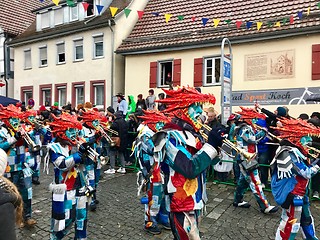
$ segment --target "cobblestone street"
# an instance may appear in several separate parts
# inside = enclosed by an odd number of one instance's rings
[[[164,230],[162,234],[157,236],[151,236],[143,231],[143,205],[140,204],[140,200],[136,197],[136,173],[128,173],[124,175],[118,174],[108,176],[104,174],[98,189],[98,198],[100,202],[96,212],[89,212],[88,219],[88,239],[162,239],[173,239],[172,235],[170,231]],[[258,208],[252,196],[251,191],[246,193],[246,200],[250,200],[252,206],[248,209],[235,208],[232,204],[233,194],[234,187],[220,184],[208,183],[208,195],[209,201],[207,207],[207,213],[201,223],[201,231],[203,235],[202,239],[251,239],[257,239],[261,240],[270,239],[274,239],[275,232],[280,218],[280,211],[273,215],[267,215],[260,213]],[[18,239],[49,239],[51,208],[50,194],[48,188],[53,172],[52,169],[49,175],[42,174],[41,179],[41,185],[34,187],[33,214],[38,223],[34,228],[30,228],[18,229]],[[312,202],[312,212],[315,219],[316,228],[320,231],[320,221],[319,217],[320,209],[318,202]],[[270,193],[266,193],[270,202],[274,202]],[[73,239],[73,233],[71,232],[66,239]],[[297,239],[302,239],[301,236]]]

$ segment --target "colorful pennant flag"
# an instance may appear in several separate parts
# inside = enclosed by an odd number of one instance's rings
[[[219,25],[220,19],[213,19],[214,26],[215,28]]]
[[[317,6],[320,10],[320,2],[319,3],[318,1]]]
[[[197,17],[193,16],[191,18],[192,22],[195,22],[196,18]]]
[[[180,21],[184,20],[184,16],[183,15],[179,15],[178,17],[177,15],[178,20]]]
[[[229,19],[224,21],[226,22],[228,26],[230,26],[231,20]]]
[[[206,25],[209,20],[208,18],[202,18],[202,22],[203,26],[207,26]]]
[[[242,21],[236,21],[236,26],[238,30],[241,26],[242,24]]]
[[[116,7],[109,7],[111,14],[112,17],[114,17],[118,10],[118,8]]]
[[[126,17],[127,19],[132,10],[125,8],[124,11]]]
[[[159,16],[159,13],[157,12],[152,12],[151,14],[157,17]]]
[[[59,4],[60,0],[52,0],[52,1],[57,7]]]
[[[263,22],[257,22],[257,30],[259,31],[261,28],[263,24]]]
[[[268,27],[272,27],[273,25],[274,24],[270,21],[268,21],[267,24]]]
[[[247,29],[251,28],[251,27],[253,23],[254,22],[248,21],[246,23],[246,27]]]
[[[142,19],[144,12],[145,11],[140,11],[138,10],[137,12],[139,20]]]
[[[301,20],[303,16],[303,12],[301,11],[299,11],[298,14],[297,14],[299,19]]]
[[[84,11],[86,12],[89,6],[90,5],[86,2],[82,2],[83,8],[84,6]]]
[[[276,27],[281,27],[281,25],[280,21],[277,21],[275,24]]]
[[[173,14],[164,14],[166,23],[168,23],[169,22],[172,15]]]
[[[101,12],[104,7],[103,5],[96,5],[97,11],[98,9],[98,11],[99,16]]]
[[[290,19],[290,24],[294,24],[294,18],[291,14]]]
[[[287,23],[289,19],[288,18],[284,18],[282,21],[282,24],[286,24]]]
[[[72,0],[67,0],[66,2],[69,7],[75,7],[76,5],[76,3]]]
[[[308,7],[307,12],[307,16],[309,16],[310,12],[310,7]]]

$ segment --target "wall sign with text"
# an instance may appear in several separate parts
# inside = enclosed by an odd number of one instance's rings
[[[248,106],[253,105],[256,100],[259,104],[266,105],[295,105],[312,104],[316,104],[316,102],[308,101],[307,103],[306,99],[313,94],[320,94],[320,87],[309,87],[304,88],[280,89],[261,90],[253,91],[232,91],[232,106]]]

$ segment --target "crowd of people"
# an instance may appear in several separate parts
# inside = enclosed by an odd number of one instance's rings
[[[307,239],[317,239],[312,216],[309,209],[308,187],[309,179],[314,178],[311,186],[313,197],[319,198],[318,170],[319,166],[317,155],[320,144],[320,112],[314,112],[310,117],[303,113],[296,119],[290,116],[288,108],[280,106],[273,113],[256,104],[251,108],[241,108],[241,111],[231,114],[225,126],[221,123],[218,112],[211,105],[215,104],[215,97],[211,94],[204,94],[198,89],[187,87],[179,87],[165,90],[156,97],[152,88],[146,98],[139,94],[136,102],[131,94],[127,98],[121,92],[116,95],[118,103],[116,109],[110,106],[105,111],[100,111],[89,102],[73,107],[70,103],[60,108],[57,103],[50,107],[40,106],[39,110],[34,110],[34,102],[31,98],[27,104],[19,103],[6,107],[0,106],[0,118],[1,122],[0,135],[0,224],[0,233],[5,229],[11,229],[10,239],[15,239],[14,226],[33,226],[38,222],[32,216],[32,184],[41,184],[40,165],[47,169],[51,163],[54,169],[53,183],[49,185],[52,195],[51,239],[63,239],[74,225],[76,239],[87,239],[87,211],[94,211],[100,207],[97,192],[102,166],[109,161],[110,168],[104,174],[126,174],[126,165],[131,165],[137,160],[140,170],[138,174],[138,194],[142,196],[141,201],[145,206],[144,230],[154,235],[160,234],[162,228],[171,230],[175,239],[200,239],[199,224],[207,200],[206,187],[207,174],[213,169],[221,181],[226,181],[232,175],[236,184],[233,203],[234,207],[249,208],[251,204],[243,199],[245,191],[249,187],[253,194],[262,213],[269,214],[276,213],[280,207],[271,205],[264,194],[264,187],[271,187],[275,201],[282,209],[281,221],[276,233],[276,239],[294,239],[300,227]]]

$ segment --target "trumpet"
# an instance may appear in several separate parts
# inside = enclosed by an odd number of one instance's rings
[[[222,149],[226,152],[227,155],[233,158],[236,156],[232,155],[232,150],[234,150],[239,154],[240,154],[249,161],[250,161],[256,157],[256,153],[250,153],[241,148],[240,148],[235,144],[230,141],[231,140],[224,139],[223,142],[223,144],[221,148]],[[231,147],[231,152],[230,150]]]
[[[282,139],[277,136],[273,134],[268,131],[267,131],[266,135],[268,139],[269,138],[271,140],[275,139],[275,141],[276,139],[279,143]],[[265,131],[266,130],[262,127],[256,124],[253,124],[253,125],[256,129]]]
[[[35,144],[33,140],[32,140],[30,136],[25,130],[23,127],[20,127],[18,131],[20,132],[25,142],[30,146],[31,146],[32,150],[32,152],[39,151],[41,147],[40,145]]]
[[[212,128],[206,124],[204,124],[199,121],[198,122],[200,126],[201,124],[201,128],[204,128],[199,130],[200,135],[204,138],[205,141],[208,141],[208,136],[206,132],[205,134],[205,130],[209,132],[213,129]]]
[[[114,147],[116,144],[104,129],[103,127],[99,126],[98,126],[97,130],[101,132],[102,136],[107,140],[111,147]],[[111,130],[117,133],[118,136],[118,132],[117,132],[113,130]]]
[[[97,153],[94,149],[89,146],[88,150],[87,157],[94,162],[97,162],[97,158],[99,157],[99,153]],[[82,143],[85,143],[83,142],[78,140],[74,140],[77,142],[78,147],[80,147]]]

